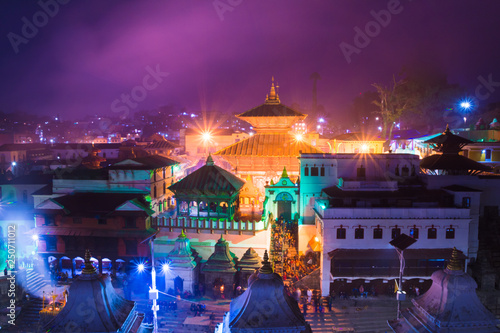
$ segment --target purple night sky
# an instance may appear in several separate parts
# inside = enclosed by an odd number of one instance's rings
[[[318,104],[322,104],[330,114],[342,117],[357,94],[371,89],[374,82],[387,82],[406,65],[428,63],[446,73],[450,82],[462,84],[473,97],[481,76],[500,81],[499,1],[425,0],[378,1],[282,0],[264,1],[246,0],[167,1],[163,0],[89,0],[85,1],[41,0],[48,4],[59,3],[58,12],[51,17],[38,13],[43,8],[35,1],[3,0],[1,6],[0,110],[10,112],[21,110],[28,112],[72,118],[86,114],[114,115],[110,104],[124,93],[129,94],[137,86],[142,87],[145,76],[156,67],[170,75],[159,78],[161,82],[147,81],[148,89],[136,88],[138,92],[147,92],[132,110],[149,109],[172,103],[194,110],[218,110],[224,113],[241,112],[263,103],[273,74],[280,86],[280,98],[285,105],[296,103],[310,108],[312,83],[310,73],[317,72],[323,77],[318,83]],[[339,46],[342,42],[355,46],[355,26],[365,30],[366,24],[375,20],[371,11],[387,10],[389,6],[393,11],[389,24],[372,33],[369,43],[351,55],[349,64]],[[40,26],[35,36],[23,39],[23,16],[32,24],[35,16]],[[500,101],[500,83],[492,88],[493,93],[480,101],[485,104]],[[24,41],[13,44],[14,35]]]

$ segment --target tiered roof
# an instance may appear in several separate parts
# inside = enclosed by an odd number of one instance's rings
[[[227,241],[226,241],[221,234],[221,237],[215,245],[214,253],[210,256],[202,270],[205,272],[227,272],[232,273],[236,272],[235,265],[233,258],[229,250],[229,246]]]
[[[77,280],[73,282],[69,289],[68,299],[66,304],[59,314],[44,327],[43,331],[52,332],[67,332],[71,331],[92,332],[136,332],[142,319],[138,317],[135,311],[135,302],[127,300],[117,294],[111,284],[111,278],[107,275],[98,275],[90,260],[91,256],[88,249],[85,255],[85,266]]]
[[[301,153],[324,153],[319,149],[314,147],[306,142],[296,139],[296,137],[288,133],[256,133],[255,135],[231,145],[215,153],[216,155],[223,156],[253,156],[284,157],[282,156],[297,157]]]
[[[174,192],[176,196],[189,195],[195,195],[218,196],[225,194],[231,196],[241,190],[245,182],[236,176],[220,167],[216,166],[210,154],[206,160],[206,165],[200,168],[176,183],[175,183],[168,188]]]
[[[240,268],[242,272],[251,273],[255,272],[255,268],[256,269],[260,268],[261,264],[260,266],[261,259],[257,253],[254,249],[250,247],[244,254],[240,261],[238,263],[238,268]]]
[[[174,269],[177,268],[194,268],[197,264],[196,260],[197,254],[195,250],[190,247],[190,242],[182,229],[181,233],[178,237],[175,242],[174,249],[168,253],[168,257],[170,264],[170,268]]]
[[[452,174],[476,174],[485,171],[489,171],[492,169],[485,165],[479,163],[459,154],[459,153],[465,145],[472,143],[472,141],[462,137],[452,134],[448,125],[442,134],[424,142],[432,145],[435,151],[441,153],[428,156],[420,161],[420,166],[422,169],[433,170],[445,170]]]
[[[286,293],[281,276],[273,272],[272,268],[268,259],[267,250],[264,255],[264,259],[262,267],[258,275],[249,280],[249,287],[242,295],[236,298],[231,302],[229,316],[229,320],[224,322],[223,332],[269,332],[273,331],[278,332],[312,332],[310,326],[306,321],[303,316],[296,301]]]
[[[433,283],[431,287],[426,293],[412,301],[413,307],[402,311],[402,318],[397,320],[389,321],[389,325],[395,333],[412,332],[445,332],[449,333],[468,332],[500,332],[496,326],[500,322],[482,304],[476,294],[477,285],[473,278],[465,273],[462,269],[458,251],[454,248],[451,260],[446,269],[437,271],[431,277]]]

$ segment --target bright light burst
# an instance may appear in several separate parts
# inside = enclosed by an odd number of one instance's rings
[[[464,100],[460,102],[460,107],[465,111],[470,110],[468,109],[472,108],[472,104],[471,100],[467,99],[464,99]]]
[[[145,269],[145,265],[142,263],[141,263],[137,265],[137,269],[139,273],[143,272]]]
[[[162,270],[165,274],[169,269],[169,265],[168,263],[164,263],[162,266]]]
[[[303,140],[303,135],[299,133],[300,134],[296,134],[295,137],[296,141],[300,141],[299,142]]]

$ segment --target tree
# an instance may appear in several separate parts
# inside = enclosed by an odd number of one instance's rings
[[[391,140],[393,128],[396,122],[413,108],[415,104],[415,99],[413,95],[405,92],[403,88],[408,81],[402,79],[398,80],[393,75],[393,83],[389,86],[385,86],[377,83],[373,84],[376,89],[379,96],[379,100],[373,102],[379,109],[378,113],[381,115],[383,126],[382,134],[384,138],[386,137]],[[387,131],[389,131],[388,137],[387,135]]]

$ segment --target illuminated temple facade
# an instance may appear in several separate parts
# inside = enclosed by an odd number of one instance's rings
[[[272,179],[277,180],[286,166],[291,178],[296,180],[299,175],[299,163],[298,158],[301,153],[322,153],[321,150],[304,141],[301,136],[292,134],[292,126],[298,122],[303,121],[307,116],[281,103],[273,82],[265,103],[240,114],[236,117],[251,124],[255,134],[218,151],[214,154],[226,159],[231,165],[235,174],[243,178],[251,176],[255,185],[261,189]]]

